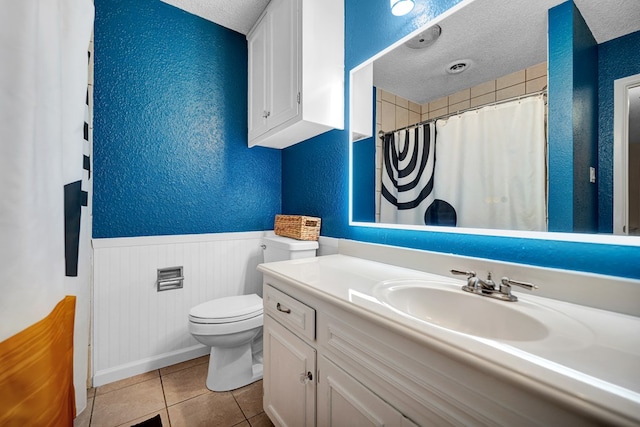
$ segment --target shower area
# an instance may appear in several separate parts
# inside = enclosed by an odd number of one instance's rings
[[[546,105],[547,63],[543,62],[527,68],[462,90],[425,103],[419,104],[380,88],[375,89],[376,175],[375,222],[411,225],[432,225],[538,231],[547,231],[547,170]]]
[[[90,105],[92,96],[89,68],[92,58],[91,36],[95,9],[91,0],[55,0],[47,1],[23,0],[3,3],[3,12],[0,16],[0,178],[2,195],[0,206],[0,260],[3,273],[0,332],[0,425],[72,425],[74,416],[85,408],[88,373],[89,326],[91,289],[91,147],[90,143],[91,123]]]

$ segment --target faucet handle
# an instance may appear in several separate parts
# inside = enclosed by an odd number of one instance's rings
[[[539,288],[537,285],[525,282],[516,281],[508,278],[509,277],[502,277],[501,282],[503,287],[504,286],[513,286],[513,285],[517,286],[522,287],[529,290],[534,290]]]
[[[521,287],[530,290],[538,289],[538,286],[530,283],[512,280],[507,277],[502,277],[501,282],[499,289],[499,293],[495,294],[497,299],[498,298],[502,300],[514,302],[519,300],[516,296],[511,294],[511,286],[513,285]]]
[[[475,271],[465,271],[453,269],[451,269],[450,272],[455,275],[463,275],[468,277],[466,278],[471,278],[476,277],[476,275]]]
[[[462,286],[462,290],[469,292],[481,294],[482,290],[481,281],[476,275],[475,271],[464,271],[452,269],[450,272],[455,275],[463,275],[467,277],[467,285]]]

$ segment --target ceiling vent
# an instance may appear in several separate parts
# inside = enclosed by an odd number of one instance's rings
[[[471,64],[471,60],[457,60],[452,62],[446,67],[446,69],[447,73],[452,74],[457,74],[461,73],[467,69],[468,69]]]

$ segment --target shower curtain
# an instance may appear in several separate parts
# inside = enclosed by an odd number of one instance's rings
[[[0,425],[72,425],[74,412],[74,381],[78,408],[84,408],[86,401],[88,318],[79,318],[77,313],[88,313],[88,297],[90,289],[87,236],[80,240],[80,217],[84,203],[83,178],[85,174],[85,115],[87,91],[87,52],[93,26],[93,4],[91,0],[2,0],[0,4],[0,184],[0,263],[3,279],[0,285],[0,363],[3,372],[0,378]]]
[[[382,154],[383,161],[382,170],[382,182],[380,212],[380,222],[387,223],[418,225],[424,225],[427,208],[433,203],[433,176],[435,160],[435,142],[434,125],[422,125],[417,127],[386,134],[383,141]]]
[[[544,102],[541,95],[507,103],[486,107],[436,122],[437,139],[436,154],[438,163],[434,175],[434,197],[448,202],[455,210],[459,227],[546,231],[546,200],[545,193],[546,183]]]

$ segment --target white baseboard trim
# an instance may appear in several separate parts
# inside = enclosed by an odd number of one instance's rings
[[[93,380],[93,387],[101,386],[113,382],[151,371],[206,355],[210,353],[210,347],[198,344],[198,345],[163,354],[158,355],[121,365],[94,373]]]

